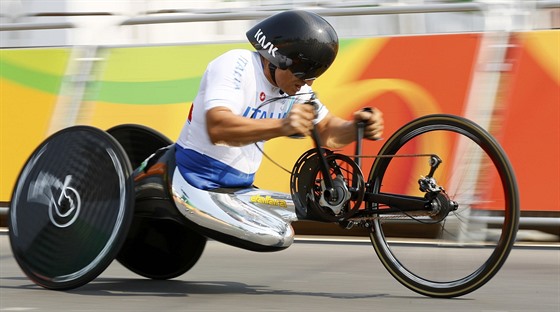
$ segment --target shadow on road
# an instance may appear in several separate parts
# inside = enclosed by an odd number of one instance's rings
[[[146,296],[169,297],[187,297],[194,294],[201,295],[239,294],[258,295],[291,295],[332,298],[341,299],[356,299],[390,297],[388,294],[362,293],[338,293],[326,292],[298,291],[278,289],[272,289],[267,286],[257,285],[249,285],[244,283],[227,281],[191,281],[169,280],[126,279],[104,278],[97,278],[91,282],[78,288],[64,291],[64,293],[87,296]],[[0,285],[0,289],[6,288],[36,290],[45,290],[45,289],[32,283],[16,287],[12,287],[4,285]],[[28,280],[24,277],[8,277],[2,279],[11,280]]]
[[[110,295],[119,296],[151,295],[169,297],[167,296],[187,296],[191,294],[213,295],[224,294],[278,295],[293,295],[323,297],[343,299],[356,299],[381,297],[388,296],[385,294],[372,294],[338,293],[320,292],[304,291],[306,292],[277,289],[271,289],[267,286],[257,285],[249,285],[244,283],[227,281],[191,281],[169,280],[164,281],[140,279],[110,279],[98,278],[92,282],[78,289],[69,291],[76,294],[95,296],[97,295],[104,296]]]

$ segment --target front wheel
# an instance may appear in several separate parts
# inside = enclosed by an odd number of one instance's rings
[[[428,213],[406,212],[381,213],[375,216],[370,236],[374,248],[384,266],[399,282],[415,292],[432,297],[454,297],[464,295],[478,289],[492,278],[504,263],[514,243],[519,221],[519,205],[517,185],[512,168],[503,150],[493,137],[481,127],[464,118],[447,115],[430,115],[413,121],[400,128],[383,146],[373,164],[368,181],[368,192],[424,196],[419,189],[418,178],[429,174],[429,155],[438,155],[443,161],[433,176],[438,185],[443,187],[448,197],[458,204],[458,208],[442,218],[436,218]],[[387,209],[381,205],[369,203],[369,208]]]

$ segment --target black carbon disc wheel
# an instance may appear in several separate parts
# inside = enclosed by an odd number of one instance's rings
[[[87,283],[102,273],[113,260],[123,243],[132,219],[134,198],[133,185],[130,176],[132,171],[128,158],[119,143],[107,133],[99,129],[87,126],[76,126],[61,130],[48,138],[36,149],[26,163],[21,172],[13,191],[9,215],[9,235],[14,257],[26,275],[35,283],[46,288],[61,290],[75,288]]]

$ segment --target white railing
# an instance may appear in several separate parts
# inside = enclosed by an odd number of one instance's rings
[[[104,12],[94,11],[72,12],[1,13],[0,18],[0,47],[64,45],[78,45],[180,43],[188,42],[242,40],[245,32],[255,21],[282,10],[297,8],[303,8],[320,13],[331,21],[339,32],[340,37],[357,37],[419,33],[483,31],[486,5],[479,2],[457,3],[397,4],[380,5],[372,1],[339,2],[333,1],[300,1],[296,3],[251,6],[219,8],[163,9],[140,12]],[[177,25],[166,25],[174,22]]]
[[[208,8],[193,7],[187,8],[164,8],[134,11],[132,7],[115,8],[116,12],[104,12],[95,10],[71,12],[36,12],[28,13],[9,10],[0,14],[0,47],[80,45],[191,43],[243,40],[245,31],[257,20],[264,18],[276,12],[289,9],[302,8],[319,13],[333,23],[342,38],[357,37],[436,33],[473,32],[500,30],[487,20],[493,10],[503,10],[498,13],[507,18],[506,14],[531,15],[538,25],[534,28],[560,27],[560,0],[548,1],[510,0],[485,0],[470,2],[409,4],[405,2],[381,3],[374,1],[334,1],[264,1],[254,6],[249,2],[208,2]],[[161,2],[148,2],[153,5],[157,5]],[[223,5],[228,7],[209,7]]]

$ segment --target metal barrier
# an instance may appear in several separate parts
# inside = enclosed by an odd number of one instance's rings
[[[107,12],[42,12],[44,13],[29,14],[13,17],[6,15],[1,16],[13,20],[17,22],[0,24],[0,31],[11,31],[34,30],[61,29],[76,28],[76,24],[69,22],[30,22],[26,23],[18,22],[16,21],[23,18],[46,17],[63,17],[86,16],[111,16],[114,14]]]
[[[149,11],[143,16],[136,16],[123,21],[118,25],[137,25],[170,23],[250,20],[265,18],[276,12],[294,8],[294,6],[282,5],[274,6],[261,6],[257,8],[215,9],[180,10],[167,10]],[[372,6],[371,2],[362,1],[358,2],[334,3],[330,2],[320,3],[313,1],[315,8],[308,9],[326,16],[388,15],[400,14],[433,13],[484,12],[486,5],[479,3],[426,4],[422,5],[378,5]],[[3,15],[2,17],[12,19],[14,23],[6,23],[0,24],[0,31],[42,30],[49,29],[65,29],[78,27],[75,23],[67,22],[16,22],[22,18],[35,17],[66,17],[89,16],[117,16],[113,13],[107,12],[46,12],[16,16]],[[560,1],[549,1],[556,2],[560,5]],[[170,16],[164,14],[175,14]],[[546,7],[550,7],[550,3]]]
[[[319,8],[315,9],[311,8],[307,10],[319,13],[323,16],[345,16],[368,15],[406,14],[419,13],[440,13],[463,12],[484,12],[485,5],[478,3],[459,3],[457,4],[436,4],[416,5],[361,7],[351,7],[343,6]],[[189,12],[187,14],[168,16],[141,16],[133,17],[124,21],[119,25],[138,25],[168,23],[195,22],[220,21],[229,20],[248,20],[265,18],[278,11],[278,7],[272,10],[270,8],[263,10],[249,10],[223,13],[223,11],[215,13],[211,11],[203,10],[199,11],[195,10],[170,10],[155,12],[151,13],[182,13]]]
[[[549,0],[545,1],[538,1],[536,4],[537,8],[540,9],[560,9],[560,1],[556,0]]]
[[[59,29],[75,28],[75,24],[68,22],[54,22],[38,23],[16,23],[0,24],[0,31],[12,31],[33,30]]]
[[[284,4],[262,5],[255,7],[205,9],[164,9],[144,12],[136,16],[128,17],[124,14],[107,12],[42,12],[33,14],[15,15],[14,16],[4,13],[1,17],[11,22],[0,23],[0,32],[15,31],[68,29],[80,29],[80,24],[68,21],[44,22],[20,22],[25,18],[54,17],[62,18],[71,17],[94,17],[107,16],[122,17],[118,22],[111,21],[111,26],[126,26],[173,23],[238,21],[248,21],[262,19],[282,10],[295,9],[304,5],[307,10],[316,12],[324,16],[335,17],[368,16],[439,13],[471,13],[484,17],[488,11],[490,4],[482,2],[439,3],[417,4],[379,4],[368,1],[351,1],[347,2],[325,1],[302,1],[297,3]],[[537,10],[560,9],[560,0],[543,0],[532,3],[532,7]],[[523,2],[518,2],[519,6],[528,4]]]
[[[324,2],[310,1],[309,4],[316,7],[308,9],[326,16],[385,15],[427,13],[456,13],[465,12],[484,13],[488,5],[480,2],[410,5],[379,5],[366,1],[336,3],[330,1]],[[194,9],[190,10],[178,9],[159,10],[146,12],[146,16],[136,16],[125,20],[118,25],[137,25],[171,23],[218,21],[251,20],[264,18],[275,12],[288,9],[293,9],[294,5],[277,5],[275,6],[261,6],[256,8],[214,9]],[[47,29],[59,29],[76,28],[76,24],[68,22],[35,22],[25,23],[16,22],[0,24],[0,31],[40,30]],[[44,17],[48,16],[55,17],[96,16],[111,16],[115,14],[108,12],[48,12],[12,17],[13,21],[25,17]],[[560,0],[536,1],[536,9],[560,9]],[[3,18],[10,17],[3,13]],[[169,17],[164,14],[175,14]],[[305,1],[298,5],[306,5]]]

